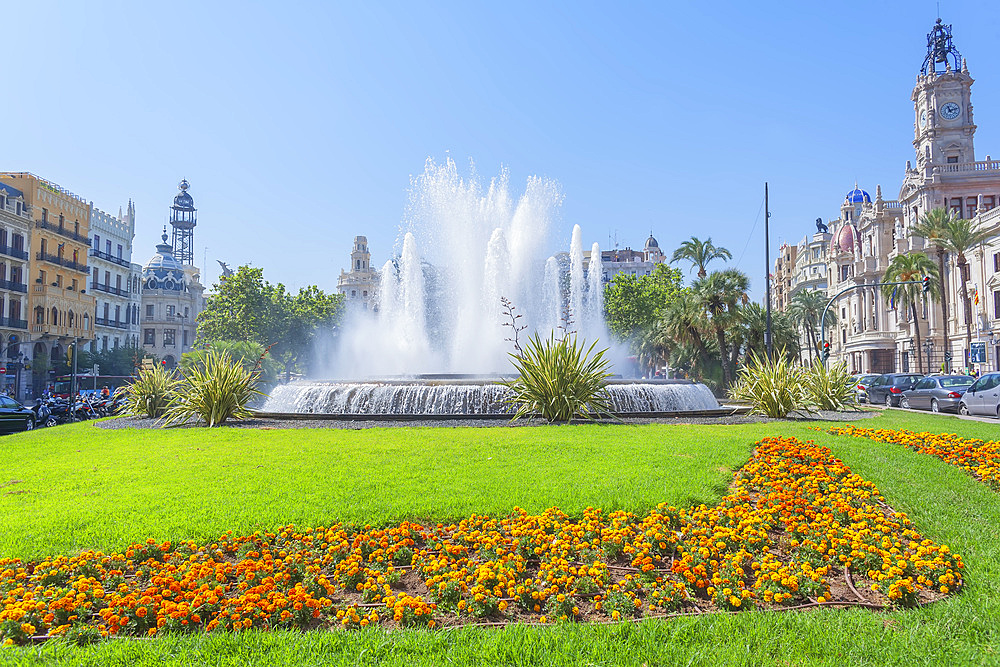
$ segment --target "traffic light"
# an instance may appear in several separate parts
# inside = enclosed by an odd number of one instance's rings
[[[930,290],[930,277],[924,277],[922,281],[923,289],[923,294],[928,294]]]
[[[829,359],[831,352],[831,346],[829,342],[824,342],[822,352],[822,357],[823,361],[827,361]]]

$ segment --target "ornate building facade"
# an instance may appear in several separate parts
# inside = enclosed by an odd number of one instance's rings
[[[88,343],[94,338],[93,318],[95,299],[89,292],[87,283],[90,273],[88,265],[90,204],[81,197],[47,180],[26,172],[0,172],[0,181],[21,191],[32,216],[31,242],[32,250],[28,260],[29,280],[28,307],[32,365],[31,383],[34,393],[39,393],[50,379],[48,372],[52,359],[65,359],[70,345]]]
[[[24,398],[26,385],[22,376],[26,361],[30,365],[30,345],[23,345],[28,339],[28,288],[26,282],[28,271],[30,228],[32,223],[30,211],[21,191],[0,181],[0,362],[4,371],[0,379],[0,389],[7,391],[19,399]]]
[[[188,192],[189,184],[185,179],[179,186],[180,191],[171,207],[171,223],[180,222],[179,231],[174,237],[186,261],[182,262],[174,254],[177,249],[169,243],[166,227],[163,232],[162,243],[156,246],[156,252],[143,268],[141,276],[141,290],[140,327],[142,332],[141,347],[164,362],[167,368],[174,368],[179,362],[182,354],[191,350],[194,345],[197,315],[204,309],[204,288],[200,281],[200,270],[193,265],[193,230],[195,222],[194,200]]]
[[[874,197],[856,187],[843,201],[840,218],[831,225],[828,292],[832,296],[850,287],[833,305],[837,320],[831,342],[833,358],[844,360],[854,372],[931,371],[964,367],[969,363],[967,331],[975,337],[984,331],[982,317],[965,318],[961,292],[961,279],[954,257],[946,257],[942,286],[948,301],[947,317],[942,317],[940,306],[922,299],[916,306],[916,317],[907,304],[886,301],[880,290],[888,264],[896,255],[928,251],[926,240],[910,234],[922,215],[935,208],[945,208],[960,218],[994,219],[983,215],[995,208],[1000,198],[1000,160],[977,160],[974,143],[975,126],[971,99],[972,75],[952,40],[951,27],[938,20],[928,37],[928,51],[912,94],[915,160],[907,161],[898,199],[886,199],[878,186]],[[980,262],[979,286],[995,283],[995,269],[983,255]]]
[[[371,267],[370,254],[365,236],[356,236],[350,258],[350,271],[342,270],[338,280],[337,291],[345,296],[345,301],[348,307],[358,307],[368,310],[374,309],[377,290],[379,282],[379,273]]]
[[[90,349],[95,352],[103,351],[125,345],[138,346],[139,275],[133,272],[131,260],[135,226],[135,208],[130,200],[126,211],[115,217],[91,205],[90,291],[96,299],[95,326],[95,336]]]

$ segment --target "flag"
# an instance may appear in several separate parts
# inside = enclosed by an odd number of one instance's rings
[[[898,285],[893,290],[889,300],[889,309],[895,309]]]
[[[973,287],[973,302],[976,306],[977,305],[979,304],[979,300],[978,287]]]

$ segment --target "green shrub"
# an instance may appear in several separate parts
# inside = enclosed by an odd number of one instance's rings
[[[813,401],[806,387],[805,374],[803,370],[797,367],[783,354],[776,354],[774,360],[752,354],[747,364],[738,370],[737,381],[730,391],[731,398],[751,403],[751,414],[780,418],[794,411],[813,411]]]
[[[514,394],[506,401],[517,409],[513,419],[537,413],[549,421],[568,421],[573,418],[592,418],[598,416],[610,416],[611,410],[603,385],[610,374],[610,363],[605,356],[607,350],[594,351],[596,342],[585,349],[586,342],[579,342],[575,336],[565,336],[559,339],[552,335],[545,341],[536,332],[529,340],[521,355],[510,355],[519,377],[504,383]]]
[[[158,418],[164,415],[172,399],[178,383],[172,372],[167,370],[159,364],[151,368],[140,369],[134,382],[117,390],[124,393],[127,399],[125,411],[129,414],[141,417]]]
[[[804,376],[805,387],[810,397],[810,401],[821,410],[841,410],[855,405],[857,398],[854,383],[850,382],[850,375],[845,362],[834,363],[827,367],[818,357],[809,369],[805,371]]]
[[[210,349],[204,356],[202,363],[193,364],[186,370],[166,413],[165,418],[167,424],[180,423],[195,419],[205,422],[210,427],[223,424],[230,419],[242,419],[252,415],[247,405],[255,396],[262,395],[256,388],[259,375],[259,369],[248,370],[238,359],[234,360],[227,354]]]

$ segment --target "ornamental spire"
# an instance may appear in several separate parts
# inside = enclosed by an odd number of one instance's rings
[[[941,63],[945,65],[944,70],[958,71],[963,68],[964,62],[959,52],[952,42],[952,24],[945,25],[939,17],[932,30],[927,36],[927,52],[920,73],[924,75],[937,73],[936,65]]]

